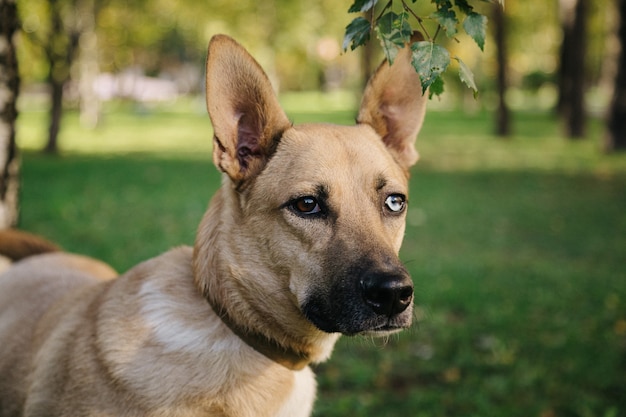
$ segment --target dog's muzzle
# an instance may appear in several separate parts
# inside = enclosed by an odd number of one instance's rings
[[[337,276],[327,289],[320,288],[312,292],[302,307],[303,314],[320,330],[331,333],[338,332],[348,335],[365,334],[382,335],[397,331],[410,326],[412,317],[413,284],[407,271],[399,262],[390,264],[380,265],[359,266],[351,268],[344,274]]]

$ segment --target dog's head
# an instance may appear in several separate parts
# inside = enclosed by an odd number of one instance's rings
[[[224,266],[235,278],[238,291],[249,291],[261,311],[292,311],[298,318],[283,327],[302,327],[305,322],[324,332],[331,333],[384,335],[411,325],[413,284],[407,271],[398,258],[405,226],[409,169],[417,160],[414,142],[424,118],[425,101],[418,76],[410,63],[409,47],[402,49],[392,66],[383,63],[372,78],[365,91],[356,126],[310,124],[293,126],[281,108],[265,73],[252,57],[236,42],[225,36],[215,36],[210,44],[207,65],[207,105],[214,129],[213,162],[226,174],[220,210],[233,213],[213,213],[230,232],[228,248],[222,249],[231,266]]]

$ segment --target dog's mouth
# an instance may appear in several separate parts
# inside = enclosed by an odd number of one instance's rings
[[[398,332],[404,329],[409,326],[400,326],[389,324],[385,324],[387,325],[380,326],[364,332],[364,334],[381,335],[389,334]]]
[[[339,314],[326,310],[319,304],[311,302],[303,306],[302,310],[307,320],[320,330],[327,333],[341,333],[347,336],[366,335],[364,336],[382,337],[396,333],[410,326],[412,315],[410,309],[392,317],[377,315],[373,315],[365,309],[353,309],[347,314]]]
[[[400,317],[396,318],[388,319],[387,323],[382,324],[368,329],[367,328],[355,334],[360,335],[378,337],[382,337],[397,333],[409,327],[411,322],[410,317],[407,322],[407,320],[402,320]]]
[[[376,328],[368,330],[364,330],[356,333],[344,334],[346,336],[353,337],[361,336],[375,338],[385,338],[394,334],[398,333],[407,328],[406,326],[401,327],[393,326],[381,326]]]
[[[335,333],[339,332],[343,333],[333,321],[329,320],[326,316],[321,310],[317,304],[313,303],[307,303],[302,309],[305,316],[312,324],[320,330],[327,333]]]

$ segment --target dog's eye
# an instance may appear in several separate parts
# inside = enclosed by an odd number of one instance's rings
[[[392,194],[387,197],[385,201],[385,205],[387,209],[394,213],[401,213],[405,209],[406,205],[406,199],[404,195],[398,194]]]
[[[299,214],[310,215],[320,213],[322,210],[316,198],[310,196],[307,196],[296,199],[291,204],[292,211],[293,210]]]

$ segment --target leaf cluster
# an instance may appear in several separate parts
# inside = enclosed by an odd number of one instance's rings
[[[475,97],[478,91],[471,69],[457,56],[451,57],[449,51],[436,41],[438,36],[443,30],[448,38],[456,39],[460,26],[473,39],[480,49],[484,51],[487,23],[487,17],[474,9],[469,0],[431,0],[434,10],[429,16],[419,16],[405,0],[390,0],[377,12],[378,0],[355,0],[348,12],[365,14],[354,19],[346,28],[343,44],[343,50],[353,50],[369,41],[373,30],[380,42],[387,60],[392,64],[400,48],[411,47],[412,64],[420,77],[423,92],[430,88],[430,96],[442,94],[444,82],[440,75],[447,70],[452,58],[459,63],[459,77],[464,84],[473,90]],[[412,42],[413,30],[412,19],[426,39]],[[434,22],[436,28],[431,35],[423,23],[427,20]],[[492,2],[496,1],[502,5],[504,0],[479,0]],[[394,8],[394,3],[400,3],[401,8]],[[399,13],[393,10],[401,9]],[[413,4],[418,0],[411,0]]]

